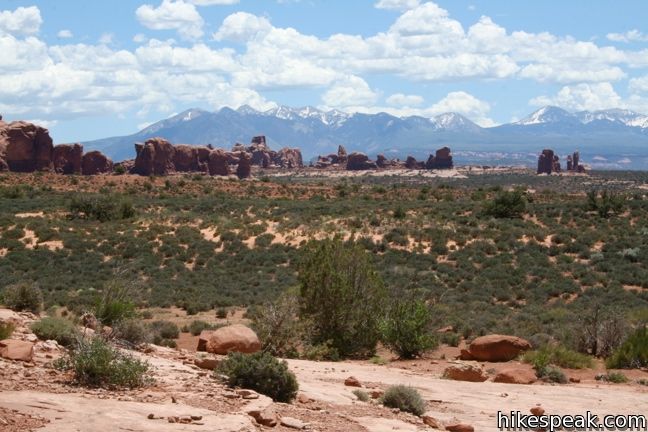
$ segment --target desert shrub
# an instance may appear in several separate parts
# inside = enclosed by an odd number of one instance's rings
[[[461,339],[460,335],[456,333],[452,332],[446,332],[448,333],[443,333],[441,336],[441,342],[449,346],[454,347],[458,347]]]
[[[128,388],[134,388],[141,387],[149,383],[150,379],[148,375],[149,364],[122,353],[105,340],[98,337],[88,340],[80,339],[78,343],[68,356],[61,359],[54,364],[60,369],[71,370],[74,374],[74,379],[79,385],[91,387]]]
[[[108,326],[113,326],[120,321],[131,318],[135,316],[136,310],[135,306],[130,298],[130,286],[119,281],[114,280],[107,283],[104,287],[103,293],[96,302],[95,307],[94,314],[101,323]]]
[[[422,300],[401,299],[394,299],[387,315],[381,324],[381,340],[387,347],[396,353],[402,358],[409,359],[417,357],[421,355],[425,352],[436,347],[438,343],[437,339],[430,330],[432,316],[428,307]]]
[[[179,337],[180,331],[179,327],[174,323],[170,321],[162,320],[156,320],[158,321],[150,322],[148,326],[153,335],[154,339],[160,340],[169,339],[176,339]]]
[[[150,328],[143,322],[137,319],[126,319],[118,321],[114,328],[115,332],[115,337],[135,345],[150,342],[152,339],[152,334]]]
[[[600,374],[595,377],[596,380],[601,381],[614,383],[618,384],[623,383],[625,383],[629,381],[627,377],[622,373],[618,372],[609,372],[606,374]]]
[[[487,201],[484,205],[483,210],[486,215],[498,218],[513,218],[520,217],[526,210],[526,200],[524,194],[520,191],[507,191],[499,192],[492,201]]]
[[[304,347],[301,357],[308,360],[315,361],[340,361],[340,355],[336,348],[331,345],[333,344],[329,341],[326,342],[318,344],[312,345],[307,343]]]
[[[606,362],[607,367],[612,369],[626,369],[648,367],[648,328],[643,326],[628,336],[628,337]]]
[[[627,324],[619,312],[611,309],[606,310],[596,305],[590,311],[583,313],[584,317],[578,322],[579,333],[577,342],[577,349],[582,352],[589,353],[596,356],[609,357],[620,344],[627,332],[626,328]]]
[[[540,369],[536,369],[536,375],[542,380],[546,382],[564,384],[568,382],[568,380],[564,372],[557,367],[553,366],[547,366]]]
[[[266,303],[259,307],[254,309],[251,315],[252,323],[252,327],[260,338],[263,351],[271,354],[275,356],[286,357],[293,357],[297,355],[297,349],[301,341],[302,333],[300,324],[298,319],[299,307],[299,301],[297,296],[291,292],[285,292],[274,301]]]
[[[228,313],[226,308],[221,307],[216,310],[216,317],[220,319],[224,319],[228,317],[227,316]]]
[[[199,336],[202,331],[207,330],[211,330],[215,328],[215,326],[204,321],[200,320],[193,320],[189,325],[187,329],[193,336]]]
[[[330,341],[331,345],[342,357],[353,356],[365,356],[373,353],[379,338],[379,325],[386,297],[386,292],[382,280],[373,267],[367,254],[360,246],[335,239],[311,243],[307,246],[305,257],[301,265],[299,274],[300,286],[300,318],[308,320],[311,324],[308,336],[313,346]]]
[[[590,211],[596,211],[600,217],[605,218],[610,217],[612,213],[618,214],[621,213],[625,205],[626,200],[624,196],[605,190],[599,193],[596,191],[588,191],[586,199],[586,208]]]
[[[39,287],[33,284],[23,283],[19,284],[6,286],[3,291],[2,296],[3,302],[6,306],[15,311],[29,311],[35,313],[40,312],[42,308],[43,296]]]
[[[70,321],[64,318],[52,317],[47,317],[35,322],[31,325],[31,329],[36,336],[41,340],[54,340],[63,346],[69,347],[73,345],[80,336],[80,333],[76,326]]]
[[[388,360],[380,356],[373,356],[370,360],[369,359],[370,363],[377,365],[386,365],[388,362]]]
[[[73,218],[81,218],[95,220],[102,222],[131,218],[136,214],[132,202],[113,195],[101,195],[99,196],[74,196],[70,202],[68,207],[70,214]]]
[[[371,399],[370,398],[369,394],[365,391],[358,389],[354,390],[352,392],[357,398],[359,400],[363,402],[367,402]]]
[[[578,369],[590,368],[594,365],[591,357],[568,349],[562,346],[546,345],[537,350],[526,352],[523,356],[523,361],[531,364],[535,366],[539,361],[545,363],[545,365],[550,364],[565,368]]]
[[[268,353],[260,352],[253,354],[230,353],[226,359],[219,364],[216,373],[226,376],[226,383],[231,387],[239,387],[254,390],[271,398],[275,401],[288,403],[296,397],[298,389],[298,384],[295,375],[289,370],[286,362],[277,359]]]
[[[418,391],[411,387],[402,385],[390,386],[386,391],[382,399],[383,406],[384,405],[391,408],[396,408],[402,411],[411,413],[415,415],[420,416],[425,413],[426,409],[425,403]]]
[[[13,333],[15,329],[15,325],[12,323],[0,323],[0,340],[2,340],[10,338]]]

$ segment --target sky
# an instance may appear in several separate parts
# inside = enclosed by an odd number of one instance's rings
[[[148,125],[192,107],[213,111],[246,104],[263,111],[279,105],[308,106],[352,112],[386,112],[398,116],[419,115],[430,117],[446,112],[457,112],[486,127],[519,120],[543,105],[555,105],[571,111],[622,108],[648,114],[648,3],[644,0],[593,1],[435,0],[51,0],[0,0],[0,112],[6,120],[26,119],[48,127],[57,143],[82,141],[134,133]]]

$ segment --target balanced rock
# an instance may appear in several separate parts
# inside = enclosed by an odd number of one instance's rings
[[[473,340],[469,347],[469,351],[472,357],[479,361],[490,361],[492,362],[507,361],[514,359],[521,353],[532,348],[529,342],[521,338],[513,336],[501,335],[494,334],[494,335],[481,336]]]
[[[109,173],[113,171],[113,161],[99,151],[92,151],[83,155],[82,162],[82,175],[95,175]]]
[[[254,331],[245,326],[237,324],[220,328],[214,331],[210,336],[206,344],[206,351],[210,353],[225,355],[231,352],[252,353],[259,351],[262,348],[258,337]]]
[[[460,381],[477,382],[482,382],[487,380],[488,376],[480,366],[466,363],[462,364],[458,364],[449,366],[445,369],[443,377],[450,379]]]
[[[54,169],[57,173],[69,175],[70,174],[82,174],[83,145],[79,144],[62,144],[54,147],[53,152],[53,163]]]

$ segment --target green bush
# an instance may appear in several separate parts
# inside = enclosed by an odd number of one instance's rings
[[[536,375],[541,379],[546,382],[564,384],[568,382],[568,380],[566,376],[562,370],[554,366],[546,366],[536,370]]]
[[[336,348],[333,347],[330,341],[328,341],[320,344],[312,345],[307,344],[304,348],[303,352],[302,357],[308,360],[317,361],[339,361],[340,357],[339,353]]]
[[[310,325],[308,337],[313,346],[330,341],[331,345],[342,357],[355,356],[368,356],[374,353],[380,334],[379,325],[386,298],[386,292],[382,280],[373,267],[366,252],[359,245],[336,239],[310,243],[307,247],[304,260],[301,264],[299,273],[300,289],[300,317],[308,321]]]
[[[130,356],[123,354],[104,339],[97,337],[88,340],[80,339],[77,346],[69,353],[68,357],[62,358],[54,364],[60,369],[72,371],[76,382],[80,385],[92,387],[127,388],[138,388],[146,385],[151,381],[148,375],[149,369],[148,364]]]
[[[149,324],[149,327],[154,336],[163,339],[178,339],[180,332],[180,330],[176,324],[170,321],[162,320],[157,320]]]
[[[116,337],[122,340],[130,343],[134,345],[138,345],[152,341],[153,336],[149,327],[141,321],[137,319],[125,319],[117,322],[114,329]]]
[[[530,364],[535,365],[540,362],[544,362],[544,364],[552,364],[563,368],[578,369],[591,368],[593,365],[593,361],[590,356],[573,351],[561,346],[546,345],[537,350],[526,352],[523,356],[523,361]]]
[[[363,402],[368,402],[370,399],[370,397],[368,393],[362,390],[358,389],[354,390],[352,392],[357,398],[359,400]]]
[[[193,336],[199,336],[202,331],[207,330],[211,330],[215,328],[215,326],[204,321],[200,320],[193,320],[190,324],[187,329]]]
[[[15,329],[15,325],[11,323],[0,323],[0,340],[4,340],[10,338],[13,333]]]
[[[605,190],[599,193],[596,191],[589,191],[587,194],[587,210],[592,211],[596,211],[600,217],[605,218],[610,217],[612,213],[618,214],[622,212],[625,205],[626,199],[625,197],[619,194]]]
[[[296,397],[298,389],[298,385],[295,375],[289,370],[286,361],[280,361],[268,353],[260,352],[253,354],[230,353],[226,359],[218,365],[216,373],[226,376],[226,383],[231,387],[237,387],[254,390],[271,398],[275,401],[288,403]]]
[[[526,200],[524,194],[520,191],[507,191],[499,192],[493,200],[489,201],[484,204],[484,212],[486,215],[498,218],[516,218],[521,216],[526,210]]]
[[[135,210],[133,206],[132,202],[113,195],[101,195],[99,196],[75,196],[69,204],[68,208],[72,217],[96,220],[100,222],[132,218],[135,214]]]
[[[130,299],[130,287],[116,280],[107,283],[104,287],[103,294],[96,302],[94,314],[101,323],[108,326],[113,326],[122,320],[129,319],[135,316],[136,312],[135,306]]]
[[[52,317],[46,317],[32,324],[31,329],[36,336],[41,340],[54,340],[63,346],[70,347],[78,340],[81,335],[76,326],[70,321],[64,318]]]
[[[622,383],[626,383],[629,381],[627,377],[622,373],[618,372],[609,372],[606,374],[602,374],[595,376],[596,380],[601,381],[609,382],[618,384]]]
[[[400,409],[402,411],[411,413],[415,415],[420,416],[425,413],[426,409],[425,403],[418,391],[412,387],[401,385],[397,385],[388,388],[385,393],[382,399],[382,404],[388,407]]]
[[[35,313],[39,313],[42,308],[43,296],[41,290],[34,284],[21,283],[21,284],[6,286],[3,291],[2,296],[3,302],[6,306],[15,311],[29,311]]]
[[[628,369],[648,367],[648,327],[642,326],[629,336],[623,343],[612,355],[606,362],[607,367],[611,369]]]
[[[381,324],[381,339],[385,346],[392,350],[404,359],[409,359],[417,357],[434,348],[439,344],[434,334],[430,331],[432,316],[427,305],[422,300],[395,299],[392,303],[386,318]]]

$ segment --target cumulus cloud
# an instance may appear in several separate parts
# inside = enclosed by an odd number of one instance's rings
[[[140,23],[149,29],[158,30],[176,30],[182,38],[191,39],[200,38],[203,34],[203,29],[204,21],[192,3],[187,3],[182,0],[163,0],[159,7],[147,4],[140,6],[136,11],[136,16]]]
[[[621,33],[608,33],[606,37],[609,40],[616,42],[622,42],[626,43],[631,42],[644,42],[648,41],[648,35],[647,35],[636,29]]]
[[[238,12],[226,17],[219,29],[214,35],[214,39],[218,41],[227,40],[239,42],[245,42],[255,38],[260,35],[265,35],[272,30],[272,25],[268,19],[244,12]]]
[[[374,6],[379,9],[400,10],[400,11],[412,9],[420,5],[420,0],[378,0]]]
[[[349,76],[342,80],[333,84],[331,88],[325,92],[322,98],[323,102],[328,106],[340,108],[373,105],[377,101],[379,94],[371,89],[367,82],[361,78],[356,76]]]
[[[392,106],[399,107],[414,107],[423,104],[424,98],[418,95],[406,95],[401,93],[397,93],[390,96],[386,99],[387,104]]]
[[[598,83],[594,84],[583,83],[571,86],[564,86],[555,96],[542,96],[531,99],[530,104],[536,106],[553,105],[561,107],[565,109],[574,111],[591,110],[600,110],[612,108],[623,107],[622,99],[616,92],[610,83]]]
[[[231,5],[238,4],[240,0],[188,0],[190,4],[191,3],[198,6],[202,6],[223,5]]]
[[[33,35],[39,32],[42,21],[39,8],[35,6],[28,7],[20,7],[13,11],[0,11],[0,34],[7,33],[18,35]]]

